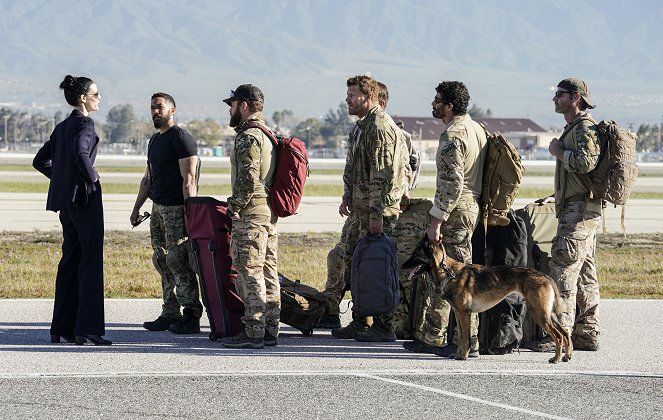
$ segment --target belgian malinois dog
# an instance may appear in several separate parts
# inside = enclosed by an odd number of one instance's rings
[[[447,255],[442,243],[434,244],[425,236],[415,249],[411,257],[402,265],[402,269],[409,269],[413,272],[421,270],[425,270],[429,272],[433,281],[436,285],[436,292],[442,294],[444,299],[448,301],[455,314],[458,326],[458,350],[455,356],[456,360],[467,360],[470,348],[470,321],[471,313],[478,313],[489,309],[497,304],[509,294],[516,292],[523,296],[534,320],[555,341],[555,356],[550,359],[549,363],[559,363],[563,346],[567,347],[562,361],[567,362],[572,358],[572,344],[570,335],[558,319],[565,307],[555,283],[550,277],[534,269],[521,267],[501,266],[492,267],[462,263],[453,259]]]

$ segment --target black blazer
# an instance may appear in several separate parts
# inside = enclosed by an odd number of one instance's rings
[[[74,109],[68,118],[57,125],[48,140],[37,153],[33,161],[33,167],[50,179],[46,210],[56,211],[80,205],[81,197],[86,198],[87,194],[94,189],[94,183],[99,179],[93,167],[96,156],[99,139],[95,132],[93,120]]]

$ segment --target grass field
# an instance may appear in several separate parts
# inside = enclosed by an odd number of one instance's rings
[[[48,191],[48,184],[44,182],[0,181],[0,192],[45,193]],[[304,192],[304,196],[321,197],[341,197],[343,194],[343,186],[340,184],[306,184]],[[102,184],[104,194],[136,194],[138,185],[131,183],[118,183],[106,182]],[[228,196],[231,191],[229,184],[210,185],[206,184],[201,184],[199,190],[199,195]],[[526,198],[531,199],[544,197],[549,195],[552,191],[552,185],[550,189],[544,188],[533,188],[521,187],[516,198]],[[435,191],[434,187],[417,187],[413,192],[412,197],[418,197],[429,198],[434,197]],[[663,193],[645,192],[633,192],[630,197],[633,199],[663,199]]]
[[[660,255],[660,250],[663,246],[663,233],[644,235],[632,235],[625,239],[620,236],[599,236],[597,259],[602,298],[634,298],[663,299],[663,260]],[[4,256],[0,261],[0,298],[52,298],[54,291],[54,278],[60,256],[61,232],[0,232],[0,253]],[[108,298],[157,298],[161,296],[160,281],[152,265],[148,232],[110,231],[106,233],[105,252],[105,293]],[[289,277],[322,289],[326,279],[326,257],[328,252],[338,241],[339,233],[293,234],[279,234],[279,271]]]

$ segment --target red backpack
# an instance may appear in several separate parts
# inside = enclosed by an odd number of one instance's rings
[[[305,144],[302,140],[294,137],[285,137],[274,133],[265,126],[256,124],[249,124],[243,129],[258,128],[270,138],[277,151],[277,164],[272,185],[269,187],[270,205],[275,214],[279,217],[287,217],[295,214],[302,198],[306,179],[310,173],[308,165],[308,156]]]

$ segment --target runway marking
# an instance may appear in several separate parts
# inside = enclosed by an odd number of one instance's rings
[[[537,411],[491,401],[478,398],[441,389],[412,383],[373,375],[356,375],[363,377],[368,378],[404,386],[444,395],[477,403],[513,411],[524,414],[532,415],[545,418],[554,419],[567,419],[567,418]]]
[[[126,377],[130,378],[145,377],[248,377],[290,376],[314,377],[319,376],[407,376],[415,377],[420,376],[545,376],[553,377],[590,376],[625,377],[656,378],[663,378],[663,373],[628,371],[570,371],[520,370],[437,370],[410,370],[404,371],[392,369],[374,370],[369,369],[365,370],[311,370],[301,371],[297,370],[269,371],[157,371],[136,372],[130,371],[106,372],[46,372],[18,373],[0,372],[0,379],[68,378],[119,378]]]

